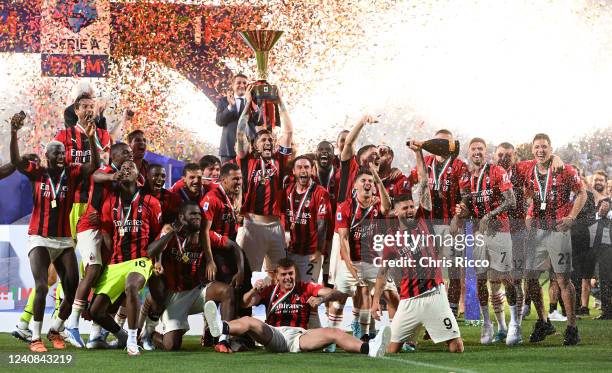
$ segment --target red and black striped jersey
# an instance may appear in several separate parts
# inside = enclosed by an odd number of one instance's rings
[[[508,212],[510,220],[511,231],[516,231],[524,229],[525,225],[524,221],[525,219],[527,208],[527,199],[525,194],[526,176],[527,171],[535,161],[529,161],[519,162],[513,165],[507,172],[512,183],[516,201],[516,207]]]
[[[101,228],[112,237],[113,245],[113,253],[110,264],[115,264],[147,256],[147,247],[157,236],[161,229],[161,207],[159,201],[151,195],[143,194],[139,190],[127,201],[122,200],[119,188],[110,190],[103,204],[101,214]]]
[[[341,161],[340,172],[340,181],[337,202],[339,204],[353,197],[352,193],[355,179],[356,176],[360,167],[355,156],[352,156],[349,160],[345,161]]]
[[[506,191],[514,188],[505,170],[502,167],[486,163],[481,169],[477,175],[471,174],[466,174],[461,181],[460,187],[468,196],[468,210],[472,217],[476,219],[481,219],[488,213],[496,209],[501,205],[503,198],[502,194]],[[508,213],[505,211],[495,217],[498,223],[496,231],[505,232],[510,232]]]
[[[147,185],[147,177],[149,169],[149,163],[143,158],[138,165],[138,161],[134,161],[136,164],[138,168],[139,173],[138,177],[137,182],[138,187],[143,187]]]
[[[360,261],[372,263],[375,258],[380,256],[373,248],[373,243],[374,235],[380,233],[385,224],[384,219],[380,211],[381,207],[380,201],[365,209],[355,198],[351,198],[338,205],[338,209],[336,213],[336,229],[349,229],[349,235],[348,237],[351,261]]]
[[[75,126],[69,127],[65,129],[59,130],[54,139],[64,144],[66,155],[66,162],[70,164],[86,164],[90,162],[91,156],[91,145],[84,129],[78,124]],[[111,139],[107,131],[103,129],[97,128],[95,138],[95,143],[98,148],[100,155],[110,151]],[[88,202],[88,193],[90,189],[91,179],[86,177],[77,188],[74,201],[77,203],[84,203]]]
[[[435,245],[433,240],[429,239],[432,231],[425,220],[421,217],[414,229],[407,231],[398,227],[387,232],[394,236],[406,237],[407,241],[398,246],[396,241],[395,245],[385,247],[383,256],[385,260],[405,259],[402,266],[398,266],[401,270],[400,295],[401,299],[406,299],[418,296],[430,290],[443,283],[441,268],[438,264]]]
[[[288,292],[284,292],[278,285],[271,285],[266,287],[259,292],[261,299],[259,305],[266,305],[266,324],[277,327],[299,327],[307,329],[310,315],[311,312],[317,312],[307,302],[310,297],[316,297],[322,285],[309,282],[308,283],[299,281],[295,285],[293,289]]]
[[[203,197],[211,190],[215,188],[218,184],[214,183],[202,184],[199,191],[196,193],[191,192],[186,186],[184,180],[180,178],[170,189],[170,191],[179,195],[180,199],[184,202],[189,201],[195,202],[199,204]]]
[[[319,169],[318,175],[313,176],[313,180],[327,190],[329,197],[332,214],[330,215],[335,216],[337,205],[337,201],[339,192],[340,180],[341,177],[340,172],[340,168],[334,166],[328,171],[323,170]]]
[[[442,162],[438,162],[432,154],[424,157],[425,162],[428,174],[428,183],[432,201],[432,209],[429,213],[428,218],[436,224],[449,224],[455,212],[455,206],[461,201],[460,188],[460,181],[468,171],[467,165],[459,159],[455,158],[449,158]],[[415,185],[418,181],[418,174],[415,167],[411,172],[410,181]]]
[[[81,180],[81,165],[77,164],[69,164],[56,175],[51,176],[48,169],[40,166],[33,162],[30,162],[27,168],[22,171],[28,178],[32,184],[33,194],[33,209],[28,231],[28,235],[38,235],[44,237],[71,237],[71,233],[69,217],[74,201],[76,189]]]
[[[174,221],[177,217],[179,208],[182,202],[181,197],[177,194],[163,188],[159,192],[153,193],[147,189],[145,193],[149,194],[156,198],[160,202],[162,213],[162,224],[168,224]]]
[[[166,279],[168,289],[176,292],[190,290],[205,282],[204,271],[205,261],[202,248],[200,244],[198,235],[189,240],[174,233],[171,233],[174,237],[170,239],[168,244],[162,253],[162,264],[164,268],[164,275]]]
[[[99,218],[103,202],[105,198],[111,183],[94,183],[92,174],[90,177],[90,188],[88,193],[89,199],[86,211],[79,219],[77,226],[77,234],[91,229],[95,230],[99,229],[99,224],[98,224],[90,219],[90,214],[97,214]],[[107,174],[112,174],[116,172],[116,168],[110,165],[106,165],[101,167],[97,172],[101,172]]]
[[[291,240],[288,250],[289,252],[300,255],[308,255],[312,254],[318,250],[318,221],[326,221],[328,227],[331,223],[331,210],[328,193],[322,186],[313,182],[303,194],[297,192],[295,183],[291,183],[284,191],[283,207],[284,213],[283,217],[285,224],[285,230],[290,232]]]
[[[221,249],[225,247],[228,239],[235,241],[237,234],[237,224],[236,213],[229,198],[220,184],[218,186],[207,193],[201,201],[200,204],[204,220],[212,222],[210,233],[211,248]]]
[[[250,153],[239,161],[243,177],[243,203],[241,212],[244,214],[250,213],[267,216],[280,216],[282,199],[283,183],[289,158],[291,154],[291,149],[284,149],[286,150],[274,152],[270,160],[265,161],[261,158],[256,158]]]
[[[548,171],[545,175],[538,171],[535,161],[527,177],[527,187],[529,192],[533,194],[533,200],[528,210],[527,215],[533,218],[536,228],[546,230],[557,231],[557,226],[563,218],[569,215],[573,207],[573,198],[572,194],[578,193],[583,187],[582,181],[573,167],[565,165],[562,171],[558,172],[549,167]]]
[[[394,197],[404,194],[411,194],[412,190],[413,184],[410,179],[406,175],[402,174],[392,180],[390,177],[388,177],[382,180],[386,190],[392,201]]]

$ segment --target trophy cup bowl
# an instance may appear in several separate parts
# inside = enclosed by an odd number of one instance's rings
[[[241,31],[239,34],[247,45],[255,52],[257,67],[257,80],[253,85],[251,93],[255,102],[272,102],[276,103],[278,100],[278,91],[277,87],[267,82],[268,74],[268,66],[269,52],[279,39],[284,31],[268,30],[252,30],[248,31]]]

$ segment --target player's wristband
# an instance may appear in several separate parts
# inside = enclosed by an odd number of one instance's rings
[[[292,153],[292,149],[291,147],[287,147],[279,146],[279,153],[285,155],[291,155]]]

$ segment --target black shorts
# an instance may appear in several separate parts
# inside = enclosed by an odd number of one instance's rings
[[[575,251],[573,256],[574,264],[574,271],[576,271],[580,279],[589,279],[593,278],[597,261],[597,255],[596,250],[589,248]]]

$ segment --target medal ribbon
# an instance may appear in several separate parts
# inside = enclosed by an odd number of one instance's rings
[[[485,164],[479,174],[476,187],[476,192],[477,194],[480,193],[482,186],[482,179],[485,172],[488,167],[488,164]],[[474,189],[474,179],[473,174],[470,181],[471,182],[471,186],[472,192]]]
[[[373,203],[362,216],[359,221],[355,224],[355,221],[358,208],[359,209],[360,205],[359,201],[355,198],[356,206],[353,215],[351,223],[350,230],[352,230],[357,227],[360,226],[369,214],[372,209],[373,209],[374,205]]]
[[[442,177],[445,174],[448,167],[452,159],[452,157],[448,158],[443,165],[442,169],[438,175],[436,175],[436,159],[434,156],[432,163],[432,170],[434,181],[435,190],[440,190],[440,185]]]
[[[297,218],[301,213],[306,200],[310,200],[311,194],[314,189],[315,184],[313,183],[312,179],[310,179],[308,188],[304,196],[301,200],[297,211],[295,211],[294,206],[294,193],[297,188],[297,184],[293,189],[290,195],[290,207],[292,214],[291,221],[294,225],[297,219]]]
[[[281,303],[293,292],[294,288],[287,292],[274,303],[272,303],[274,297],[277,293],[280,285],[276,285],[273,292],[272,292],[269,303],[271,305],[267,315],[268,316],[272,314],[278,306]]]
[[[219,183],[218,188],[223,196],[225,197],[226,202],[228,205],[231,211],[234,222],[236,222],[237,219],[236,218],[235,211],[231,201],[226,193],[223,188],[221,184],[220,185]]]
[[[548,188],[550,177],[552,173],[552,168],[550,165],[547,170],[547,175],[545,181],[544,187],[542,188],[537,169],[537,165],[535,168],[534,166],[534,173],[540,195],[541,203],[546,203],[547,196],[548,192]]]
[[[328,177],[326,185],[323,186],[329,191],[329,186],[331,183],[332,178],[334,174],[334,166],[332,165],[328,174]],[[319,176],[319,180],[321,181],[321,179]]]
[[[121,228],[124,228],[130,216],[133,202],[137,199],[139,195],[139,191],[137,191],[134,195],[129,206],[128,212],[126,213],[124,217],[124,212],[122,204],[122,200],[121,196],[119,196],[118,201],[119,206],[118,210],[119,210],[121,215],[120,219],[121,223]]]
[[[59,181],[56,188],[55,186],[52,179],[52,177],[49,173],[49,182],[51,187],[52,195],[52,199],[56,201],[57,195],[60,191],[63,179],[64,179],[65,175],[65,167],[60,176]]]
[[[183,257],[187,254],[186,253],[184,248],[184,245],[187,240],[187,237],[182,243],[177,233],[175,231],[175,237],[178,245],[179,250],[179,254]]]

